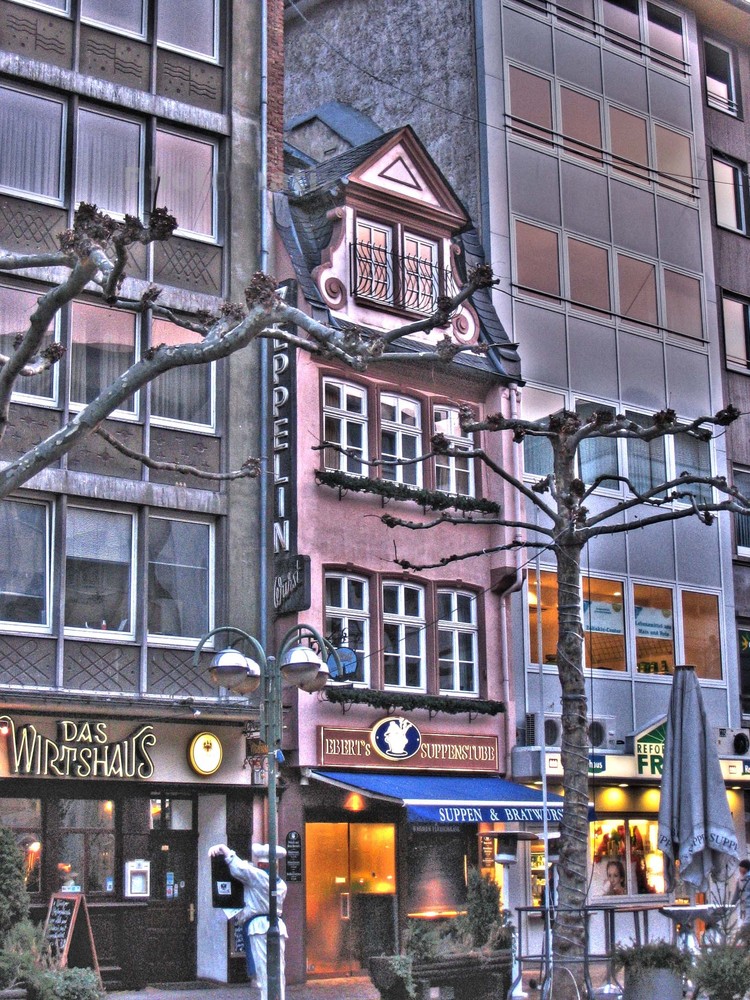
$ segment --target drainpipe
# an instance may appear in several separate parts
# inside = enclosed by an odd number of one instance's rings
[[[517,565],[514,577],[501,594],[500,619],[502,639],[501,649],[502,689],[503,701],[508,709],[511,700],[510,679],[511,661],[508,638],[509,605],[512,594],[520,590],[523,584],[523,577],[518,566],[520,558],[520,550],[516,550],[516,559]],[[505,742],[505,766],[506,774],[511,773],[511,752],[515,737],[511,740],[509,713],[507,709],[504,718]],[[519,387],[515,382],[509,386],[510,415],[512,420],[518,418],[518,397]],[[519,522],[521,518],[521,497],[519,491],[513,490],[513,520]],[[519,448],[512,446],[512,475],[518,479],[520,475]],[[514,541],[520,541],[522,537],[521,528],[515,528]]]
[[[262,339],[259,346],[260,352],[260,460],[261,474],[259,486],[259,509],[260,533],[259,560],[260,564],[259,631],[261,645],[267,649],[270,636],[268,627],[270,583],[270,566],[269,521],[271,505],[269,501],[273,484],[270,451],[269,421],[271,402],[270,366],[271,343]],[[267,187],[268,171],[268,0],[261,0],[260,93],[260,159],[258,173],[258,188],[260,227],[259,270],[268,272],[270,251],[270,213]]]

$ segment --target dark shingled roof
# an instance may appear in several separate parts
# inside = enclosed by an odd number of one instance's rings
[[[314,120],[318,119],[352,147],[359,146],[378,136],[382,131],[368,116],[349,105],[338,101],[332,100],[311,111],[299,115],[291,119],[287,124],[285,130],[289,132]]]
[[[322,253],[330,242],[333,225],[327,213],[342,200],[338,185],[345,182],[349,174],[372,155],[400,129],[393,129],[306,171],[296,171],[289,181],[292,194],[274,194],[274,214],[279,233],[292,261],[301,290],[313,311],[315,318],[331,323],[335,328],[345,328],[345,320],[334,320],[327,309],[312,277],[312,271],[321,264]],[[479,289],[470,299],[480,321],[480,341],[491,347],[487,354],[461,353],[451,364],[517,381],[521,380],[520,361],[515,344],[512,344],[494,307],[489,289]],[[476,229],[470,227],[453,239],[464,250],[458,257],[459,276],[465,281],[469,269],[485,261],[485,255]],[[398,342],[398,347],[408,353],[424,350],[424,345],[405,338]]]

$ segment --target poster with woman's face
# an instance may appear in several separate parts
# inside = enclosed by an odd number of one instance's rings
[[[629,892],[625,859],[616,858],[605,858],[595,863],[592,882],[592,895],[596,896],[611,897],[626,896]]]

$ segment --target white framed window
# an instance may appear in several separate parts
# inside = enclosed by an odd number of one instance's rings
[[[136,529],[134,516],[128,513],[74,506],[68,506],[65,537],[65,594],[64,623],[66,632],[80,633],[88,638],[93,631],[103,637],[114,632],[119,637],[133,637],[135,628],[134,579]]]
[[[566,397],[561,393],[527,385],[522,391],[521,402],[521,415],[524,420],[537,421],[566,408]],[[546,437],[527,434],[523,440],[524,474],[535,478],[548,475],[553,471],[553,452],[549,441]]]
[[[155,149],[154,185],[159,184],[157,201],[159,206],[166,205],[170,212],[178,221],[177,235],[187,235],[213,241],[217,236],[216,181],[218,158],[218,148],[216,142],[159,128],[156,132]]]
[[[143,0],[81,0],[81,20],[90,23],[143,38],[146,32],[146,5]]]
[[[13,2],[26,6],[45,9],[61,15],[69,14],[70,10],[70,0],[15,0]]]
[[[150,384],[151,420],[156,425],[174,426],[178,424],[184,428],[192,428],[203,431],[216,427],[215,389],[216,383],[216,363],[195,365],[186,365],[164,372]],[[154,318],[151,325],[151,344],[170,347],[196,342],[197,335],[191,331],[165,320]]]
[[[0,352],[10,357],[14,350],[14,342],[17,335],[21,334],[27,329],[31,315],[36,309],[39,291],[34,292],[14,286],[0,285]],[[55,405],[58,393],[59,362],[43,373],[27,377],[20,376],[16,381],[16,387],[13,393],[13,400],[21,402],[31,402],[36,405],[49,406]],[[41,350],[59,340],[59,313],[45,335]]]
[[[150,514],[148,521],[148,581],[147,628],[150,636],[158,636],[160,640],[168,638],[182,642],[186,639],[195,640],[213,628],[214,588],[214,531],[211,523]]]
[[[394,303],[393,247],[391,227],[361,219],[356,222],[356,240],[355,244],[356,274],[355,295],[386,303]]]
[[[70,316],[70,403],[72,409],[80,409],[91,402],[135,361],[138,319],[134,313],[113,309],[75,300],[71,305]],[[137,393],[124,401],[114,415],[129,417],[137,417],[139,397]]]
[[[648,442],[638,438],[626,438],[625,442],[626,474],[636,492],[642,495],[667,480],[667,455],[665,438],[656,438]],[[643,427],[653,426],[653,416],[626,409],[625,414],[626,418],[637,423]]]
[[[64,102],[48,95],[44,96],[7,86],[0,86],[0,190],[59,205],[63,198],[64,158],[64,137],[66,120],[66,108]]]
[[[471,497],[475,496],[474,467],[474,460],[469,456],[437,454],[435,460],[436,489],[443,492]],[[433,432],[444,436],[449,444],[456,450],[467,451],[473,448],[472,436],[463,432],[460,423],[460,413],[457,407],[436,405],[433,412]]]
[[[367,393],[363,388],[331,378],[324,378],[322,387],[323,399],[323,432],[325,442],[338,446],[324,449],[324,465],[327,470],[341,471],[356,475],[364,475],[367,470],[365,464],[368,460],[368,418]]]
[[[437,591],[439,678],[440,692],[476,695],[478,691],[478,638],[476,604],[476,596],[470,592],[442,589]]]
[[[383,631],[382,642],[385,686],[425,690],[426,655],[425,632],[425,596],[423,587],[412,584],[399,582],[384,582],[382,587],[383,619],[382,625]]]
[[[750,515],[734,514],[735,542],[737,554],[746,558],[750,558]],[[750,497],[750,472],[735,469],[733,473],[733,482],[735,487],[746,496]]]
[[[0,506],[0,619],[7,630],[37,628],[49,631],[51,620],[50,612],[51,596],[50,551],[51,539],[51,511],[48,504],[24,500],[6,499]]]
[[[673,467],[669,474],[674,478],[679,477],[683,472],[700,477],[710,477],[712,473],[711,452],[710,442],[702,441],[695,437],[684,434],[677,434],[672,439],[672,453]],[[714,492],[708,484],[692,484],[678,487],[681,492],[686,492],[695,497],[698,502],[710,502]],[[682,499],[679,503],[686,503]]]
[[[675,69],[684,62],[683,24],[680,17],[667,10],[652,3],[646,3],[646,14],[648,42],[651,48],[664,57],[667,65],[672,65]]]
[[[750,365],[750,301],[722,292],[722,304],[724,339],[727,366],[747,370]]]
[[[325,630],[326,638],[337,648],[344,647],[354,651],[357,661],[356,672],[347,674],[345,679],[368,685],[370,678],[369,626],[369,582],[364,578],[345,573],[327,572],[325,576],[326,623]]]
[[[142,188],[144,153],[144,128],[142,122],[115,116],[87,108],[79,108],[77,126],[75,186],[74,196],[76,204],[83,202],[94,204],[101,210],[123,218],[126,213],[137,217],[142,216]]]
[[[411,234],[404,233],[402,262],[403,304],[406,309],[424,313],[432,313],[436,307],[439,292],[438,245],[435,241]]]
[[[717,226],[743,233],[747,232],[747,174],[745,165],[714,154],[712,160],[714,201]]]
[[[704,49],[706,98],[708,106],[733,116],[737,116],[739,112],[738,93],[736,85],[736,76],[733,53],[727,48],[713,41],[704,40]]]
[[[381,474],[384,479],[413,486],[421,487],[423,481],[421,462],[417,460],[421,453],[421,406],[416,400],[391,394],[382,393],[380,397],[381,449]]]
[[[218,0],[157,0],[157,23],[156,32],[158,44],[163,47],[169,48],[199,56],[215,62],[218,57]]]

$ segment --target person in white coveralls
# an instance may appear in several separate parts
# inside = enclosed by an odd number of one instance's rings
[[[243,924],[243,936],[252,956],[261,993],[261,1000],[268,1000],[267,965],[267,934],[269,927],[268,905],[269,901],[269,877],[268,873],[269,847],[264,844],[252,844],[253,863],[242,859],[225,844],[216,844],[209,849],[209,857],[224,856],[232,876],[243,884],[245,908],[237,915],[237,920]],[[288,886],[281,878],[277,878],[277,901],[279,920],[280,984],[281,1000],[285,998],[285,945],[287,931],[281,915]],[[277,845],[276,852],[277,860],[286,857],[286,849]]]

